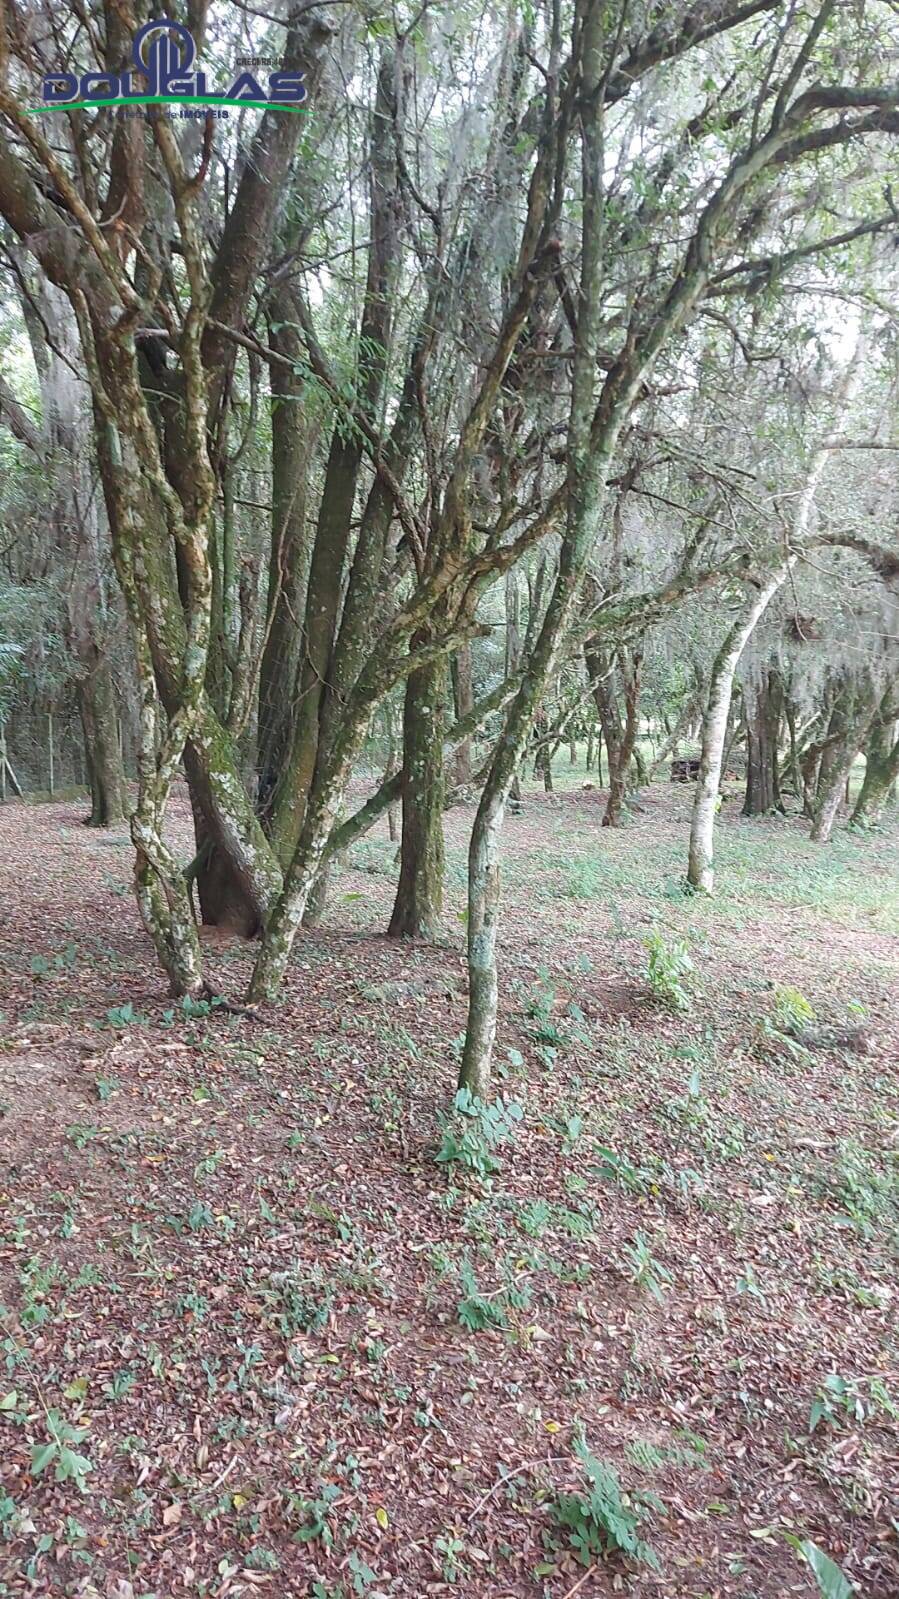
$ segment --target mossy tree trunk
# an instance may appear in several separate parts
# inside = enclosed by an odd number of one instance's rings
[[[855,682],[845,673],[828,725],[828,738],[820,762],[809,838],[815,842],[827,842],[845,795],[853,764],[864,743],[878,704],[879,696],[868,674]]]
[[[120,826],[126,816],[127,792],[118,734],[116,699],[110,667],[105,659],[98,666],[93,676],[82,679],[78,685],[78,702],[84,737],[86,763],[90,782],[91,810],[85,822],[92,827]]]
[[[866,761],[864,778],[852,814],[852,822],[861,826],[877,826],[899,778],[899,708],[895,694],[889,690],[884,696],[870,725],[864,750]]]
[[[547,712],[543,708],[535,719],[534,735],[536,740],[536,752],[534,762],[534,777],[542,777],[544,793],[553,793],[552,752],[552,737]]]

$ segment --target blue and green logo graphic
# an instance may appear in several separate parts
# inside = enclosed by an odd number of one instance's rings
[[[42,80],[42,105],[31,108],[32,115],[51,111],[153,105],[272,108],[289,112],[304,111],[307,92],[303,73],[284,70],[273,71],[267,75],[267,89],[249,70],[238,73],[224,94],[209,94],[206,73],[192,70],[197,54],[194,38],[185,26],[167,17],[143,25],[133,38],[132,55],[134,66],[120,73],[100,71],[82,73],[56,72]],[[139,75],[145,82],[145,88],[135,82]]]

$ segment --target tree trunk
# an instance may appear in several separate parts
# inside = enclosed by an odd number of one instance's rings
[[[899,775],[899,725],[896,720],[894,703],[889,692],[884,698],[871,724],[865,748],[866,762],[864,779],[851,816],[853,824],[872,827],[878,824]]]
[[[828,743],[820,764],[810,837],[813,842],[828,842],[854,761],[862,745],[875,710],[876,700],[871,683],[866,683],[859,687],[850,684],[840,693],[831,718]]]
[[[705,713],[703,719],[700,769],[694,800],[689,847],[687,880],[694,889],[711,894],[714,886],[714,827],[735,672],[744,649],[758,622],[772,598],[782,585],[795,562],[791,559],[774,573],[760,592],[753,594],[733,624],[713,664]]]
[[[474,704],[471,645],[466,643],[456,654],[452,663],[452,680],[456,720],[460,720],[470,714]],[[454,776],[456,785],[470,785],[472,781],[472,739],[465,739],[457,748],[454,757]]]
[[[66,588],[65,640],[79,670],[77,692],[91,792],[90,826],[117,826],[124,820],[127,797],[124,771],[117,733],[117,706],[109,655],[109,614],[102,558],[97,503],[91,478],[91,418],[77,377],[81,350],[76,322],[66,296],[40,275],[23,303],[23,317],[29,336],[42,398],[43,432],[39,434],[26,417],[27,426],[16,425],[18,406],[10,419],[7,400],[3,416],[36,454],[51,485],[50,523],[60,555],[72,564]]]
[[[552,759],[552,749],[548,718],[544,711],[537,719],[535,731],[538,741],[534,764],[534,776],[542,777],[545,793],[553,793]]]
[[[406,686],[403,725],[402,821],[400,878],[387,934],[392,937],[409,937],[433,940],[437,935],[442,910],[444,867],[443,815],[444,789],[444,767],[443,748],[447,672],[445,660],[440,661],[409,674]]]
[[[259,680],[258,809],[263,818],[269,814],[276,783],[289,747],[299,673],[301,632],[311,552],[310,530],[307,524],[308,461],[315,444],[315,428],[305,418],[302,401],[305,385],[300,366],[302,350],[298,329],[287,318],[289,308],[277,302],[269,330],[269,346],[297,361],[297,371],[272,361],[270,368],[272,451],[272,513],[267,613],[269,630],[262,657]]]
[[[85,754],[91,789],[91,811],[85,822],[94,827],[118,826],[124,821],[127,796],[117,728],[115,694],[109,662],[104,659],[98,665],[92,676],[82,679],[78,686],[78,701],[84,737]]]
[[[833,763],[829,779],[821,786],[815,805],[812,825],[809,836],[812,842],[828,842],[831,835],[832,827],[838,813],[843,795],[845,782],[857,753],[857,746],[843,751],[841,758]]]
[[[625,712],[622,717],[612,684],[612,661],[604,652],[585,651],[585,657],[607,752],[609,780],[609,794],[602,822],[603,827],[620,825],[627,791],[629,773],[635,750],[639,721],[639,701],[642,664],[642,649],[621,649],[617,655],[617,667],[622,680]]]
[[[594,382],[599,342],[603,278],[602,118],[599,114],[582,119],[582,241],[578,310],[572,369],[572,395],[567,438],[568,507],[555,584],[518,691],[510,707],[491,762],[472,831],[469,853],[468,921],[469,1006],[459,1082],[476,1096],[488,1100],[496,1029],[498,988],[496,952],[500,895],[499,843],[508,791],[522,757],[534,716],[543,698],[578,600],[599,521],[609,465],[627,406],[613,395],[602,412],[602,425],[594,432]],[[586,22],[582,92],[588,100],[600,94],[602,25],[595,7]]]
[[[779,696],[772,692],[771,673],[766,672],[752,694],[747,712],[747,783],[742,815],[747,816],[767,815],[779,807],[779,784],[777,770],[777,741],[780,716]]]

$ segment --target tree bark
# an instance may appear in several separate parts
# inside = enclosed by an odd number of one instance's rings
[[[257,807],[263,819],[270,814],[273,795],[288,751],[300,670],[301,632],[311,553],[311,540],[307,523],[308,460],[314,448],[316,428],[305,417],[303,405],[302,347],[298,331],[289,319],[290,304],[283,298],[274,302],[269,325],[269,347],[297,362],[294,370],[274,361],[270,363],[272,454],[272,509],[267,606],[268,636],[264,645],[259,678],[258,780]]]
[[[471,644],[465,644],[452,659],[452,679],[456,720],[461,720],[470,713],[474,705]],[[454,777],[457,786],[468,785],[472,782],[472,739],[466,739],[457,748],[454,758]]]
[[[752,595],[735,620],[714,662],[710,678],[706,708],[703,718],[700,768],[694,801],[689,846],[687,880],[694,889],[711,894],[714,887],[714,831],[723,759],[735,673],[744,649],[756,626],[771,600],[783,584],[795,562],[792,558],[769,577],[765,585]]]
[[[774,810],[783,808],[779,798],[778,757],[778,733],[780,721],[780,701],[772,681],[773,674],[766,671],[752,693],[747,711],[747,782],[742,815],[747,816],[769,815]]]
[[[851,819],[854,824],[869,827],[878,825],[899,776],[899,729],[895,698],[889,690],[884,696],[870,726],[865,747],[866,764],[863,782],[853,810]]]
[[[82,679],[78,685],[78,702],[84,736],[86,763],[90,779],[91,811],[85,822],[92,827],[120,826],[125,817],[127,794],[118,736],[115,692],[108,660],[103,659],[92,676]]]
[[[444,802],[444,774],[443,751],[447,671],[445,660],[441,660],[409,674],[406,685],[403,724],[401,873],[387,934],[392,937],[417,938],[433,941],[438,932],[443,900],[444,860],[443,816]]]
[[[39,458],[49,479],[51,494],[50,521],[59,555],[69,568],[65,614],[66,643],[78,665],[77,693],[91,793],[90,826],[119,826],[125,818],[127,791],[117,728],[117,705],[107,636],[110,620],[104,577],[97,510],[89,473],[91,457],[91,415],[83,403],[81,386],[75,378],[79,356],[78,330],[71,307],[63,294],[41,274],[23,311],[42,396],[42,430],[36,428],[4,385],[0,385],[0,418]]]
[[[588,647],[585,651],[585,658],[607,753],[609,794],[602,822],[602,826],[619,826],[627,793],[629,770],[634,757],[639,721],[639,701],[642,664],[642,650],[638,648],[621,648],[614,657]],[[613,687],[613,672],[616,666],[622,681],[624,708],[623,718]]]
[[[855,759],[862,746],[876,709],[877,697],[869,679],[859,684],[847,683],[839,696],[832,715],[828,743],[820,764],[810,837],[813,842],[828,842]]]

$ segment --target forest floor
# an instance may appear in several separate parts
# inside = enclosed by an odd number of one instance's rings
[[[435,946],[394,944],[383,936],[393,893],[395,848],[379,830],[335,873],[324,926],[298,940],[284,1000],[258,1020],[168,1002],[131,898],[128,836],[85,830],[79,803],[0,808],[0,1302],[0,1595],[53,1594],[109,1599],[269,1595],[589,1599],[618,1592],[700,1599],[829,1595],[789,1539],[811,1540],[841,1565],[859,1599],[896,1599],[899,1378],[896,1319],[899,901],[894,830],[811,846],[798,820],[741,821],[733,798],[720,816],[717,898],[682,895],[690,788],[658,784],[622,830],[600,831],[601,797],[576,771],[555,797],[532,792],[506,827],[497,1090],[522,1110],[491,1179],[437,1160],[465,1020],[464,865],[470,809],[448,813],[448,890],[443,939]],[[575,1552],[558,1512],[588,1486],[574,1446],[582,1434],[595,1459],[614,1470],[644,1538],[659,1564]],[[650,986],[644,940],[656,930],[690,950],[682,1014]],[[253,949],[208,939],[209,969],[224,995],[239,999]],[[173,806],[174,841],[189,852],[188,807]]]

